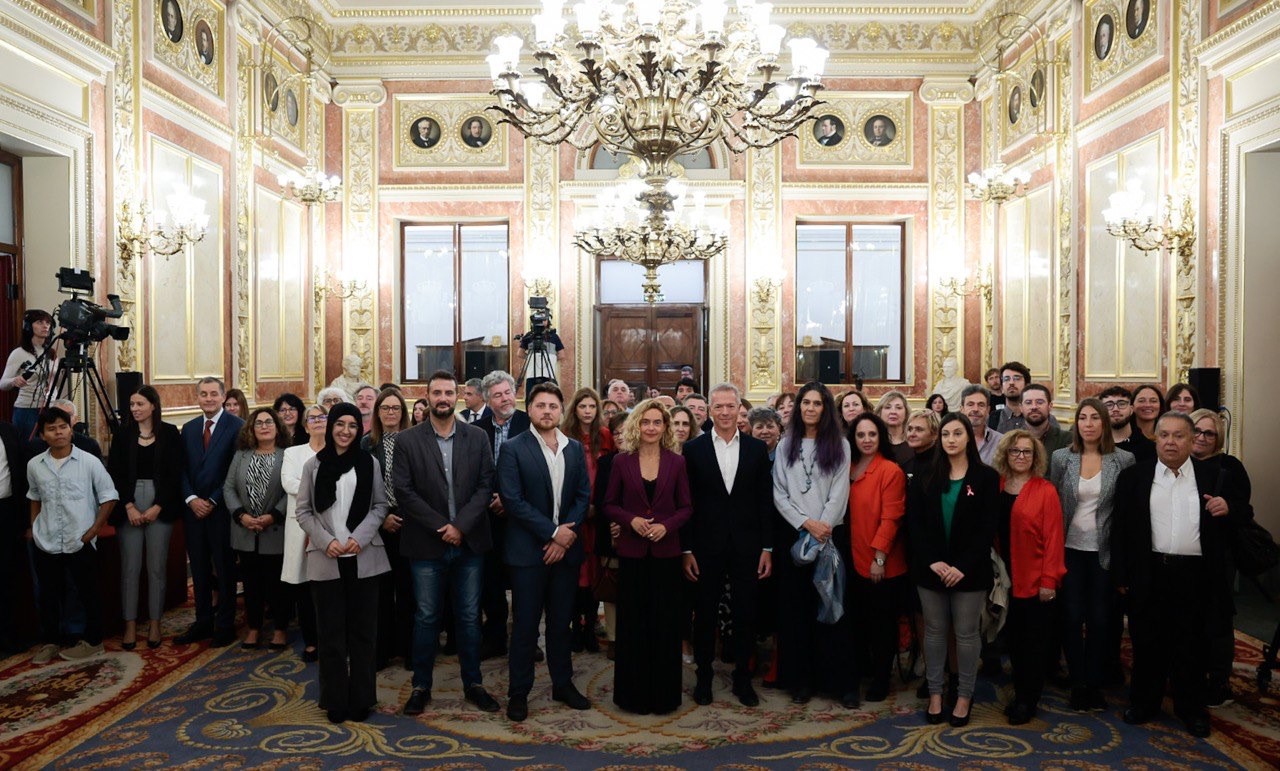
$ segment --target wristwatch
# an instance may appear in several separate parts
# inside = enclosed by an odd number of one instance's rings
[[[883,567],[886,561],[884,557],[880,556],[876,556],[874,559],[874,563],[878,566]]]

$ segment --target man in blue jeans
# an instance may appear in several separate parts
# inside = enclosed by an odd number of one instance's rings
[[[466,700],[485,712],[497,712],[501,705],[483,688],[480,667],[480,634],[479,613],[484,554],[493,547],[487,510],[493,490],[494,462],[485,431],[454,418],[458,384],[453,374],[437,370],[428,381],[429,420],[398,434],[392,480],[403,523],[400,542],[402,555],[409,560],[417,606],[413,637],[413,690],[403,709],[405,715],[421,715],[430,699],[444,591],[451,589],[456,641]]]

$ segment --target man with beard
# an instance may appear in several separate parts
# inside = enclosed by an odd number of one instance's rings
[[[1132,453],[1138,461],[1154,458],[1156,454],[1154,442],[1139,431],[1134,430],[1132,423],[1133,409],[1131,392],[1122,386],[1112,386],[1101,393],[1099,397],[1107,411],[1113,437],[1116,447]]]
[[[1003,408],[993,413],[988,420],[988,424],[1001,434],[1017,429],[1028,427],[1023,415],[1022,401],[1022,392],[1031,382],[1031,374],[1029,368],[1017,361],[1004,363],[1000,369],[1000,379],[1004,402]],[[1048,419],[1054,428],[1059,428],[1058,421],[1051,414]]]
[[[1072,440],[1071,433],[1055,425],[1051,420],[1052,398],[1047,387],[1040,384],[1030,384],[1023,389],[1021,395],[1021,407],[1026,430],[1042,442],[1047,455],[1052,455],[1056,450],[1071,446]]]
[[[452,373],[437,370],[428,381],[429,420],[399,434],[392,476],[400,513],[404,520],[400,540],[402,553],[410,562],[417,607],[413,639],[413,678],[411,694],[404,707],[405,715],[421,715],[430,699],[441,612],[446,590],[453,599],[452,613],[456,626],[450,637],[456,641],[465,699],[485,712],[497,712],[501,707],[482,686],[480,622],[479,618],[484,556],[493,546],[487,509],[493,492],[494,470],[492,455],[485,432],[454,417],[458,386]]]
[[[368,433],[372,426],[373,416],[373,408],[379,393],[372,385],[364,384],[357,388],[354,401],[361,415],[363,423],[363,432]]]
[[[494,550],[485,559],[482,595],[482,607],[484,615],[482,653],[484,659],[505,655],[507,651],[507,629],[508,607],[506,596],[506,580],[502,557],[506,519],[502,501],[495,490],[491,497],[489,510]],[[494,370],[481,381],[481,388],[489,407],[489,414],[473,425],[486,432],[495,465],[501,454],[501,449],[505,442],[529,430],[530,425],[529,416],[516,408],[515,379],[506,371]]]
[[[563,408],[563,395],[556,384],[547,381],[531,388],[528,404],[532,429],[509,441],[498,459],[498,487],[509,522],[503,555],[511,573],[513,624],[509,665],[508,718],[517,723],[528,717],[528,695],[533,686],[535,653],[540,623],[545,611],[547,659],[552,681],[552,698],[575,710],[588,710],[592,704],[574,687],[570,645],[570,624],[584,550],[576,531],[585,518],[590,500],[590,483],[582,444],[565,436],[559,429]]]
[[[974,430],[975,443],[980,457],[985,464],[991,465],[999,440],[1004,435],[991,428],[988,424],[991,394],[984,386],[972,384],[963,389],[961,395],[960,412],[968,418]]]

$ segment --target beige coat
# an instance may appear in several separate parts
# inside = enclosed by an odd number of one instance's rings
[[[318,461],[314,456],[304,464],[298,490],[296,512],[296,521],[308,538],[305,560],[306,578],[310,581],[326,581],[339,579],[338,559],[327,556],[326,549],[335,537],[327,518],[314,511],[312,504]],[[388,510],[385,486],[376,458],[373,462],[373,486],[369,513],[350,536],[362,547],[356,558],[359,578],[365,578],[385,573],[391,570],[380,533],[380,528]]]

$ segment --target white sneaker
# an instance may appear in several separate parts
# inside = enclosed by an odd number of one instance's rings
[[[38,665],[48,664],[54,658],[59,655],[59,647],[55,644],[44,644],[39,647],[32,658],[32,663]]]
[[[77,661],[86,659],[104,653],[104,648],[102,644],[92,645],[81,639],[75,646],[61,651],[58,655],[63,659],[69,661]]]

